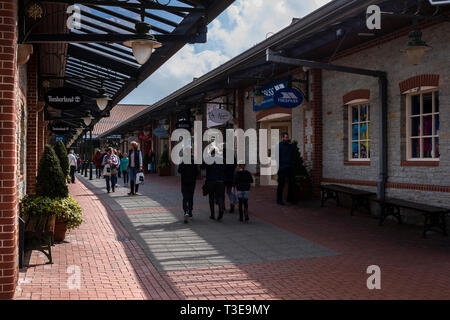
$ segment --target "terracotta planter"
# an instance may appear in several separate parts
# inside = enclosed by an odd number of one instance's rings
[[[67,230],[67,222],[57,219],[55,225],[54,237],[54,241],[62,241],[65,239],[65,235]]]
[[[167,167],[163,168],[159,168],[158,170],[159,176],[169,176],[170,174],[171,169],[170,167]]]

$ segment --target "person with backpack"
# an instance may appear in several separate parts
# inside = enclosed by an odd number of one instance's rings
[[[217,219],[219,222],[222,218],[224,213],[224,205],[225,189],[224,182],[225,180],[224,165],[222,160],[222,164],[214,162],[215,163],[209,164],[203,163],[201,167],[202,169],[206,169],[206,175],[205,188],[209,196],[210,214],[210,219],[215,220],[215,207],[216,201],[219,208],[219,215]],[[211,152],[211,157],[221,157],[214,148]]]
[[[124,184],[126,186],[128,185],[129,179],[128,169],[129,159],[126,153],[124,153],[122,158],[120,162],[120,167],[119,171],[122,172]]]

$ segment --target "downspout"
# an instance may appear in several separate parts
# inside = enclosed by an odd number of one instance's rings
[[[379,76],[379,95],[380,99],[379,118],[380,125],[379,132],[380,137],[379,146],[379,174],[377,190],[377,195],[378,199],[383,200],[385,199],[386,185],[388,172],[387,161],[387,148],[388,144],[387,139],[387,116],[388,102],[387,91],[388,85],[387,74],[385,73]]]

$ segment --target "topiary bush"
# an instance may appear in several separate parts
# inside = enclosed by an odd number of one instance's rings
[[[66,148],[63,142],[59,140],[55,143],[54,148],[54,150],[59,160],[61,168],[64,174],[64,176],[68,176],[70,168],[69,167],[68,153]]]
[[[66,182],[66,176],[63,172],[58,158],[54,150],[50,145],[46,145],[42,156],[39,163],[36,187],[36,195],[39,196],[54,198],[64,198],[69,196],[68,188]]]

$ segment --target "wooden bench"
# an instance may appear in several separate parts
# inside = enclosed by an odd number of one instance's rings
[[[446,215],[450,213],[450,209],[428,205],[400,199],[392,198],[385,198],[384,200],[374,199],[373,200],[379,203],[381,208],[381,213],[379,219],[379,224],[382,225],[385,219],[389,216],[395,216],[400,224],[402,224],[402,219],[400,213],[400,208],[403,208],[418,211],[422,213],[424,217],[424,227],[422,237],[426,239],[426,233],[436,227],[438,227],[445,237],[447,236],[446,225]]]
[[[24,251],[37,250],[45,254],[45,255],[49,260],[48,264],[53,264],[52,259],[51,248],[54,243],[54,235],[56,216],[52,215],[53,216],[40,216],[24,217],[25,224],[24,237]]]
[[[342,186],[334,184],[329,184],[320,186],[321,192],[321,206],[323,207],[325,203],[328,199],[334,199],[339,207],[340,205],[340,200],[339,195],[340,193],[348,195],[351,197],[352,201],[351,211],[350,214],[353,215],[354,211],[359,207],[365,207],[370,214],[370,205],[369,198],[375,194],[375,193],[363,190],[356,189]]]

